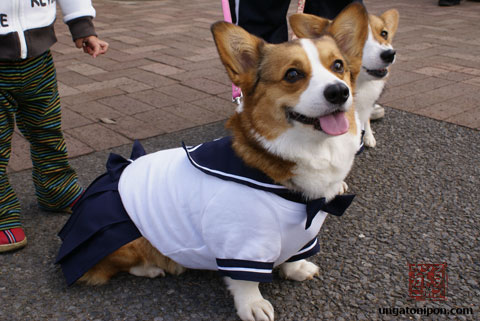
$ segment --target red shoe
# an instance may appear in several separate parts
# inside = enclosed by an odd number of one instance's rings
[[[4,252],[11,251],[22,248],[27,245],[27,240],[24,232],[22,228],[14,228],[0,231],[0,252]]]

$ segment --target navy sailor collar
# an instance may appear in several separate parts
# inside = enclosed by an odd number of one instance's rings
[[[304,196],[300,193],[289,190],[285,186],[275,183],[272,179],[262,172],[245,164],[242,159],[237,156],[232,147],[232,138],[229,136],[191,147],[185,145],[182,141],[182,145],[192,165],[206,174],[211,175],[224,180],[231,181],[251,187],[273,193],[285,199],[306,205],[307,220],[305,229],[308,229],[317,213],[321,210],[333,215],[340,216],[344,213],[353,200],[354,195],[337,195],[334,199],[327,203],[325,198],[321,198],[307,201]]]

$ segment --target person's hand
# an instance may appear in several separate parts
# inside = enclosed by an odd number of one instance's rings
[[[83,48],[84,52],[89,54],[94,58],[99,55],[107,52],[109,45],[108,43],[99,39],[95,36],[87,36],[89,37],[80,38],[74,41],[77,48]]]

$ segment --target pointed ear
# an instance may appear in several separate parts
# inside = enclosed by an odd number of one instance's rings
[[[298,13],[290,16],[289,21],[291,27],[295,35],[299,38],[317,38],[324,34],[325,30],[331,22],[330,20],[313,15],[309,14],[304,14]]]
[[[349,60],[354,61],[362,58],[363,49],[368,33],[368,15],[364,6],[359,3],[352,3],[343,10],[340,13],[333,21],[329,28],[329,32],[335,39],[339,47]]]
[[[386,27],[389,32],[389,34],[393,37],[397,30],[399,21],[399,12],[395,9],[390,9],[382,14],[380,17],[384,20],[385,24]]]
[[[261,52],[264,45],[264,41],[256,36],[250,34],[242,28],[227,22],[217,22],[210,26],[220,58],[225,67],[228,74],[232,82],[237,86],[244,89],[255,80],[256,75],[261,56]]]

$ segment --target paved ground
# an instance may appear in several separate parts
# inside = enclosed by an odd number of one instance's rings
[[[74,47],[67,29],[60,19],[56,26],[59,40],[53,48],[57,69],[63,108],[63,125],[70,157],[75,157],[129,143],[134,139],[141,139],[197,126],[224,119],[231,114],[234,106],[230,102],[230,83],[218,58],[209,28],[212,22],[222,19],[220,0],[204,0],[118,1],[96,0],[97,17],[95,21],[99,35],[112,45],[106,56],[94,59],[82,53]],[[379,101],[387,106],[450,122],[471,128],[480,129],[480,2],[463,1],[459,7],[438,7],[435,0],[404,0],[392,2],[376,0],[365,0],[370,12],[378,14],[394,6],[399,9],[401,17],[399,30],[394,42],[398,55],[387,90]],[[9,170],[13,172],[31,167],[28,144],[17,131],[14,137],[12,157]],[[114,120],[115,124],[102,123],[99,119]]]
[[[399,0],[394,3],[401,13],[401,24],[395,42],[399,58],[381,102],[388,107],[385,119],[374,124],[379,147],[363,152],[347,180],[357,199],[343,218],[329,217],[320,234],[321,253],[312,259],[321,266],[321,277],[309,282],[298,283],[276,279],[274,283],[262,286],[262,291],[275,307],[277,320],[393,320],[399,318],[380,314],[378,308],[426,307],[473,308],[474,316],[429,316],[421,319],[478,320],[480,260],[479,188],[480,130],[480,3],[467,1],[453,8],[438,8],[435,1]],[[219,1],[208,0],[186,1],[97,1],[97,27],[100,35],[112,44],[107,56],[93,60],[73,49],[64,27],[58,23],[60,43],[54,46],[64,109],[64,126],[73,166],[78,170],[81,182],[86,185],[102,171],[109,150],[128,156],[131,140],[139,137],[149,152],[177,145],[182,140],[192,144],[224,135],[223,122],[235,107],[229,101],[229,83],[215,53],[209,30],[210,23],[221,18]],[[236,320],[231,298],[214,272],[190,271],[183,276],[149,280],[122,275],[106,286],[93,288],[76,285],[67,289],[59,269],[52,264],[60,243],[55,234],[66,220],[67,216],[41,212],[36,206],[29,170],[28,145],[16,134],[10,176],[22,202],[24,223],[30,245],[21,251],[0,256],[0,319],[35,320]],[[413,302],[408,296],[408,263],[443,263],[448,263],[448,301]],[[383,0],[365,1],[371,12],[379,13],[392,6]],[[100,118],[114,120],[115,124],[101,123]],[[420,319],[419,315],[401,318]]]

